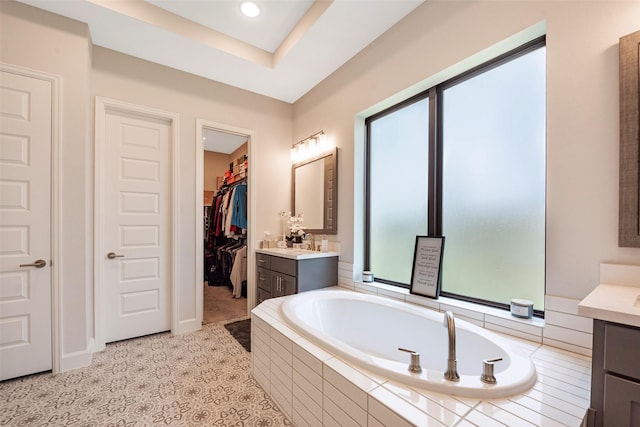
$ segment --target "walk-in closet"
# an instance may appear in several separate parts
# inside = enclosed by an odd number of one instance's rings
[[[209,129],[203,129],[204,149],[203,237],[204,294],[203,323],[217,322],[241,317],[247,315],[247,238],[248,216],[247,203],[249,190],[247,179],[249,171],[248,146],[247,137]]]

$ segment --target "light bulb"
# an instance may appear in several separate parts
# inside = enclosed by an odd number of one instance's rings
[[[241,3],[240,7],[241,11],[244,15],[248,17],[253,18],[257,17],[260,13],[260,9],[257,4],[251,1],[245,1]]]
[[[329,145],[327,135],[323,133],[324,134],[320,134],[317,138],[318,144],[318,151],[323,151],[329,148]]]

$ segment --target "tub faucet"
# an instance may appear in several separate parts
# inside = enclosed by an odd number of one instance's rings
[[[456,336],[454,314],[450,311],[446,311],[444,314],[444,319],[443,326],[448,328],[448,352],[447,369],[444,375],[445,379],[452,381],[459,381],[459,376],[457,371],[456,350]]]

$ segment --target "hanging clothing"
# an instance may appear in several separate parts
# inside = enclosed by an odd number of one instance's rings
[[[240,298],[242,295],[242,282],[247,280],[247,267],[246,263],[247,253],[247,249],[246,245],[245,245],[235,251],[235,258],[234,260],[230,278],[233,286],[233,296],[236,298]]]
[[[247,184],[239,184],[234,190],[233,200],[232,211],[231,226],[234,226],[241,230],[246,230],[247,226]]]
[[[208,217],[208,227],[205,227],[205,278],[211,286],[228,286],[232,288],[234,297],[240,297],[244,291],[242,283],[247,281],[246,262],[247,194],[247,186],[244,181],[236,184],[223,186],[214,197],[210,207],[207,211]],[[244,247],[243,255],[238,257],[237,252]]]

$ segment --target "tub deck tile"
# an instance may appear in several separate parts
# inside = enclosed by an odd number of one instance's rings
[[[339,356],[335,356],[325,362],[325,364],[328,364],[333,368],[338,371],[345,369],[347,373],[351,372],[355,372],[358,376],[358,378],[363,375],[367,379],[377,384],[382,384],[389,379],[370,370],[357,366],[347,361],[342,360]]]
[[[406,301],[405,300],[406,293],[397,291],[398,290],[392,289],[385,289],[379,288],[378,291],[378,295],[386,296],[387,297],[402,301]]]
[[[472,425],[484,427],[505,427],[506,425],[493,418],[492,418],[477,410],[473,410],[465,417],[464,421],[469,421]]]
[[[294,391],[294,395],[296,395],[296,387],[300,391],[304,393],[313,401],[320,405],[322,401],[323,385],[323,381],[321,377],[317,377],[318,382],[316,384],[316,378],[311,382],[307,379],[309,372],[304,373],[300,373],[298,370],[294,369],[293,374]]]
[[[424,427],[437,426],[452,425],[461,418],[452,413],[453,418],[451,422],[446,424],[417,408],[383,387],[378,387],[371,392],[369,396],[369,410],[373,416],[379,420],[384,424],[390,426],[405,425],[426,426]]]
[[[280,314],[279,308],[283,298],[269,300],[253,310],[252,318],[256,319],[252,333],[256,351],[252,354],[253,376],[274,399],[285,414],[298,426],[317,425],[329,426],[368,425],[372,427],[420,425],[484,426],[549,426],[562,425],[579,426],[589,405],[591,360],[588,356],[507,336],[519,352],[531,356],[538,373],[538,381],[532,389],[520,395],[509,398],[480,401],[476,399],[455,397],[403,385],[344,361],[332,355],[290,328]],[[291,371],[291,375],[286,375],[283,369]],[[490,315],[486,326],[490,327]]]
[[[365,394],[381,384],[381,383],[355,369],[339,359],[333,358],[324,362],[323,374],[323,378],[329,381],[340,390],[348,390],[351,394],[355,395],[361,392]],[[360,406],[366,408],[366,396],[363,400],[359,401]]]
[[[535,368],[546,369],[549,371],[554,371],[576,379],[590,383],[591,378],[590,369],[579,365],[565,366],[548,361],[536,359],[534,359]]]
[[[546,336],[543,336],[543,344],[548,347],[558,348],[578,354],[580,354],[588,357],[592,353],[591,349],[564,342],[556,339],[552,339]]]
[[[270,379],[271,387],[270,393],[274,398],[275,401],[282,411],[286,414],[289,419],[291,419],[292,409],[292,397],[291,384],[287,385],[279,376],[272,371]]]
[[[413,304],[422,306],[430,309],[434,311],[440,311],[440,303],[435,300],[425,297],[418,296],[411,294],[405,295],[405,301]]]
[[[542,335],[532,335],[522,331],[506,327],[501,325],[486,321],[485,324],[485,328],[489,330],[503,334],[509,335],[511,337],[515,337],[531,341],[533,342],[542,343]]]
[[[325,411],[323,413],[323,427],[342,427],[342,424],[338,423],[330,414]],[[352,425],[357,425],[351,419]]]
[[[368,416],[368,427],[389,427],[387,426],[386,426],[379,421],[370,414]]]
[[[353,427],[366,426],[366,418],[364,424],[360,424],[355,420],[346,412],[337,405],[325,394],[323,398],[323,425],[330,426],[336,426]]]
[[[279,315],[278,317],[274,317],[262,307],[263,302],[261,305],[257,307],[252,310],[252,315],[255,315],[254,314],[258,316],[268,324],[271,325],[280,321]]]
[[[479,427],[479,425],[471,423],[472,422],[462,419],[464,420],[460,420],[456,425],[455,423],[455,427]]]
[[[462,402],[453,397],[442,394],[407,386],[393,381],[389,381],[383,384],[383,387],[398,396],[402,398],[419,409],[433,415],[445,424],[451,425],[453,420],[458,419],[454,415],[461,417],[465,415],[470,409],[478,403],[478,400],[470,401],[471,405]]]
[[[512,401],[537,412],[544,414],[567,425],[578,425],[585,413],[585,408],[577,407],[568,403],[552,399],[533,392],[533,395],[524,395],[515,397],[510,399]]]
[[[569,403],[573,405],[582,408],[584,412],[589,407],[590,403],[589,399],[582,398],[572,394],[568,393],[562,389],[538,382],[534,387],[534,388],[525,394],[530,395],[535,392],[539,392],[546,396],[550,399]]]
[[[307,410],[301,405],[296,406],[296,401],[294,397],[294,405],[292,421],[296,427],[323,427],[323,424]]]
[[[321,401],[322,388],[323,382],[322,373],[319,374],[313,370],[309,369],[307,365],[302,362],[296,357],[293,358],[293,379],[295,384],[300,381],[304,382],[305,388],[309,388],[308,393],[312,394],[316,392],[320,394],[320,398],[315,400]]]
[[[356,282],[355,285],[355,289],[359,292],[373,295],[377,295],[378,294],[378,290],[376,287],[363,283]]]
[[[482,401],[476,407],[476,409],[485,415],[511,427],[530,427],[536,425],[508,411],[503,409],[492,402]],[[524,417],[526,417],[526,414],[518,414]],[[558,423],[549,425],[559,425]]]
[[[274,328],[271,332],[271,342],[272,352],[274,349],[274,345],[277,345],[280,350],[277,351],[281,352],[285,352],[291,354],[292,354],[292,341],[279,331]]]
[[[338,408],[350,417],[359,425],[366,426],[367,418],[367,407],[366,403],[367,399],[367,394],[363,392],[360,392],[361,395],[353,394],[351,390],[338,389],[330,382],[325,379],[323,386],[324,399],[323,403],[326,403],[327,399],[331,401],[333,405]],[[364,399],[364,406],[360,405],[362,399]]]
[[[533,359],[546,360],[568,367],[575,365],[586,367],[590,370],[591,368],[591,358],[574,352],[570,352],[559,348],[547,347],[541,347],[532,354]]]
[[[289,369],[284,369],[276,363],[272,361],[270,365],[272,382],[275,377],[282,383],[284,388],[286,388],[290,393],[292,390],[292,373],[286,372]]]
[[[268,356],[266,357],[256,357],[253,359],[253,363],[256,367],[257,369],[261,370],[264,374],[268,374],[270,369],[270,364]]]
[[[515,402],[511,400],[494,400],[490,402],[512,414],[525,419],[537,426],[556,426],[579,425],[580,420],[565,413],[543,405],[535,405],[530,398],[527,402]],[[532,409],[522,403],[536,407],[536,409]],[[552,417],[560,417],[555,419]]]
[[[255,315],[252,312],[251,318],[251,322],[252,330],[257,328],[264,332],[269,333],[270,329],[270,325],[266,322],[259,316]]]
[[[547,323],[545,326],[543,334],[543,339],[550,339],[581,347],[588,349],[592,349],[592,333],[583,332],[562,327]]]
[[[291,351],[290,347],[291,347],[293,341],[301,337],[299,335],[282,322],[276,322],[272,325],[271,336],[278,340],[282,345],[287,347]]]
[[[322,364],[324,361],[334,357],[334,356],[319,347],[306,339],[301,337],[301,338],[295,340],[293,344],[293,355],[298,358],[310,368],[320,375],[322,375]]]
[[[574,386],[565,382],[549,376],[541,374],[542,373],[538,372],[538,383],[544,385],[548,385],[562,390],[565,392],[586,400],[590,400],[590,391],[585,389],[581,387]]]
[[[536,364],[536,370],[538,374],[542,376],[549,377],[559,380],[568,385],[578,387],[588,391],[590,390],[590,380],[584,377],[576,376],[567,374],[566,370],[562,372],[556,369],[551,369],[547,367],[542,365]]]
[[[455,316],[459,316],[463,318],[475,320],[480,322],[484,322],[484,313],[479,312],[475,310],[466,309],[458,306],[455,306],[443,303],[440,303],[440,312],[451,311]]]
[[[307,424],[314,425],[321,425],[321,421],[316,418],[315,414],[319,414],[321,417],[322,411],[322,395],[320,395],[320,400],[316,401],[305,393],[301,388],[294,384],[293,395],[293,405],[294,411],[297,411],[300,416],[305,420]]]

